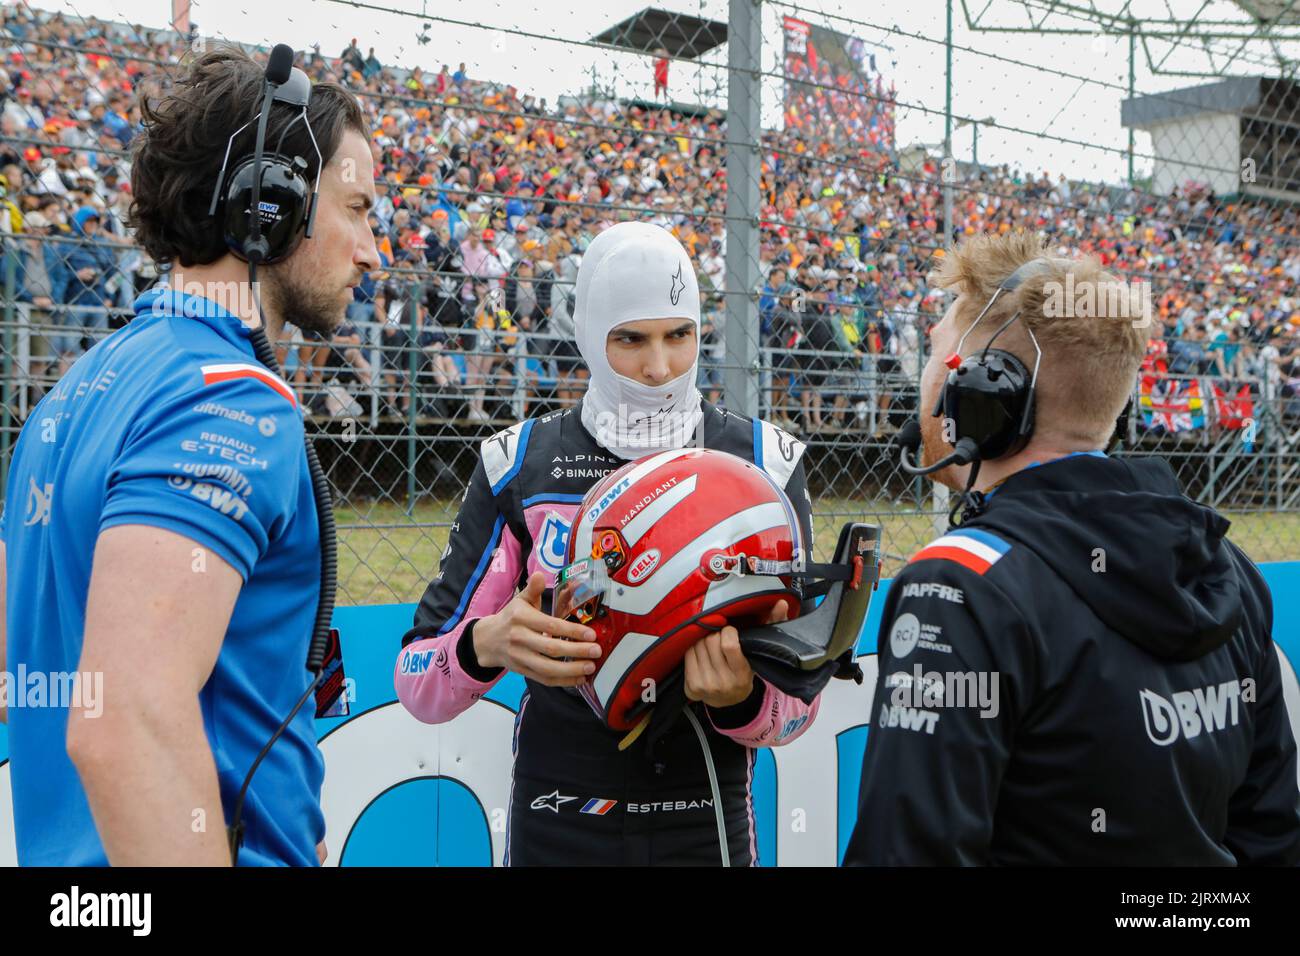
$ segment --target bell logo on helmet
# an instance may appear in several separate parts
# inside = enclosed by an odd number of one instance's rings
[[[636,584],[649,577],[659,565],[661,557],[660,550],[651,548],[637,558],[629,568],[627,577],[630,584]]]

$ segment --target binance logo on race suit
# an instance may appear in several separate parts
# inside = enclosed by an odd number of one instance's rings
[[[602,479],[622,465],[622,461],[596,454],[576,454],[576,455],[553,456],[553,467],[550,473],[553,478],[589,478]]]
[[[556,573],[564,568],[568,540],[571,530],[571,524],[553,510],[547,514],[545,522],[538,536],[538,541],[535,551],[538,561],[544,568]]]
[[[1149,739],[1158,746],[1169,746],[1182,737],[1190,740],[1204,733],[1213,733],[1239,723],[1241,702],[1254,702],[1254,680],[1247,678],[1174,693],[1168,698],[1148,689],[1139,690],[1139,695],[1145,727]]]

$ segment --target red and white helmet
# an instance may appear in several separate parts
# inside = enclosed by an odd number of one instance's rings
[[[675,671],[694,642],[730,623],[740,627],[763,624],[778,601],[788,602],[790,619],[799,614],[799,597],[791,576],[793,563],[807,559],[796,513],[783,489],[759,466],[718,450],[691,449],[662,452],[625,465],[589,490],[574,520],[567,548],[567,567],[559,574],[554,594],[554,615],[579,620],[596,630],[602,651],[595,671],[579,689],[598,716],[616,730],[631,730],[638,722],[628,712],[642,703],[648,680],[658,684]]]

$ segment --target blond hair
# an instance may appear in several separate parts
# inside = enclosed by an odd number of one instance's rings
[[[959,336],[969,329],[1001,283],[1022,265],[1039,258],[1045,261],[1012,292],[1004,292],[966,339],[961,351],[964,358],[984,346],[1004,323],[1019,311],[1021,317],[1002,332],[993,347],[1013,352],[1032,372],[1037,354],[1026,330],[1032,330],[1042,354],[1036,391],[1036,436],[1054,443],[1101,445],[1109,438],[1115,422],[1132,393],[1148,339],[1150,291],[1126,284],[1105,270],[1094,256],[1071,259],[1050,257],[1043,239],[1023,231],[974,236],[947,253],[932,282],[959,295],[953,317]]]

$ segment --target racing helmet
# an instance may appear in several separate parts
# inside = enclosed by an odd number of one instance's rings
[[[589,489],[575,517],[567,544],[566,565],[558,575],[554,593],[554,616],[580,621],[594,630],[602,651],[594,672],[577,689],[598,716],[613,730],[632,730],[659,686],[681,665],[688,649],[701,638],[729,624],[740,627],[763,625],[778,602],[786,600],[791,620],[800,613],[800,595],[795,572],[806,558],[798,518],[786,493],[761,467],[719,450],[687,449],[657,453],[627,464]]]

